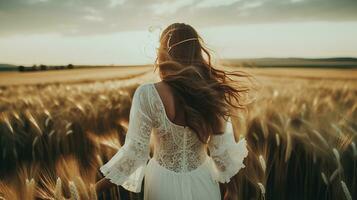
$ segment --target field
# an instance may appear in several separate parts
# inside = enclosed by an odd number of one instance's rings
[[[119,68],[82,69],[42,72],[8,72],[0,73],[0,199],[102,199],[141,199],[142,194],[128,193],[119,186],[98,195],[94,192],[93,185],[101,176],[98,170],[124,143],[133,92],[138,85],[150,81],[158,81],[158,77],[149,66]],[[257,88],[251,93],[255,100],[247,106],[247,110],[239,111],[240,117],[234,119],[234,126],[237,131],[236,139],[246,136],[249,146],[249,155],[245,161],[246,167],[236,175],[230,185],[222,185],[222,195],[228,187],[235,187],[238,191],[237,199],[342,199],[351,200],[357,198],[357,146],[357,70],[351,69],[266,68],[262,69],[225,67],[230,70],[243,70],[255,75]]]

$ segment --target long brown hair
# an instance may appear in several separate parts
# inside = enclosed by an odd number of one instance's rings
[[[173,94],[177,99],[182,107],[185,118],[185,124],[193,130],[194,130],[202,142],[207,143],[211,134],[222,134],[223,119],[227,120],[228,117],[232,115],[231,109],[244,107],[241,101],[242,93],[248,92],[249,88],[237,85],[237,81],[232,77],[245,77],[249,74],[237,71],[230,72],[214,68],[211,63],[211,56],[204,44],[202,39],[192,26],[182,23],[175,23],[168,26],[162,33],[160,37],[160,47],[159,47],[155,66],[159,68],[161,75],[162,81],[168,84],[173,90]]]

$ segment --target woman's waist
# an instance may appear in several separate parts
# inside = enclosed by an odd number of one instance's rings
[[[187,173],[192,172],[197,169],[204,166],[204,164],[208,162],[210,157],[208,156],[206,152],[194,153],[185,153],[187,154],[175,153],[167,154],[159,153],[155,152],[152,159],[155,163],[166,170],[169,170],[170,172],[179,173]]]

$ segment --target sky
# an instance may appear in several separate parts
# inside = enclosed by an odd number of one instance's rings
[[[169,1],[157,0],[0,0],[0,63],[6,63],[22,65],[45,64],[51,65],[60,64],[83,64],[100,65],[152,64],[155,59],[155,48],[158,44],[159,34],[168,25],[175,22],[182,22],[192,25],[203,38],[208,47],[212,50],[216,59],[227,58],[296,57],[321,58],[328,57],[357,57],[357,0],[173,0]]]

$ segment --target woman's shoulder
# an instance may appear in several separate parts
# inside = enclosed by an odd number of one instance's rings
[[[135,92],[143,92],[148,90],[152,87],[153,83],[144,83],[140,84],[136,89]]]
[[[150,83],[152,82],[148,83],[143,83],[141,84],[135,89],[134,96],[140,96],[142,98],[147,98],[148,96],[152,96],[149,94],[152,94],[152,88],[154,83]]]
[[[148,91],[159,87],[159,88],[163,86],[167,86],[165,85],[167,84],[161,81],[159,82],[146,82],[141,84],[137,87],[136,91]]]

